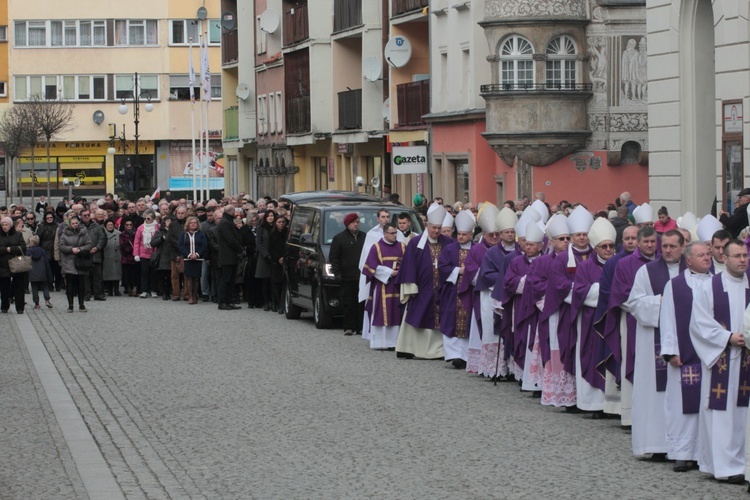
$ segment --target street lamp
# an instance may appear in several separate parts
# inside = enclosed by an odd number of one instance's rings
[[[126,99],[132,99],[135,131],[134,133],[135,147],[135,163],[134,167],[139,168],[139,129],[140,103],[142,98],[147,99],[144,108],[147,112],[153,111],[153,105],[151,102],[152,95],[147,91],[140,91],[139,87],[140,83],[138,73],[134,72],[134,86],[132,91],[128,91],[123,94],[121,98],[121,103],[118,109],[119,113],[123,115],[127,114],[128,110]],[[124,137],[124,129],[123,131],[123,139]]]

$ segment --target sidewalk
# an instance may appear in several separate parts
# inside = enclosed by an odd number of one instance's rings
[[[0,455],[0,498],[88,498],[74,462],[30,356],[12,313],[0,315],[0,408],[0,420],[3,424],[0,445],[3,451]]]

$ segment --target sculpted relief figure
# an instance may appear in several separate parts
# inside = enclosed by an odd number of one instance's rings
[[[647,49],[646,38],[642,37],[639,42],[638,47],[638,51],[636,71],[636,99],[645,101],[647,97],[646,93],[647,89]]]
[[[590,66],[590,79],[594,88],[594,92],[604,92],[607,82],[606,78],[607,76],[608,62],[606,56],[606,42],[604,37],[591,38],[588,45],[588,49],[591,56],[589,64]]]
[[[638,52],[635,47],[637,43],[635,39],[629,39],[626,48],[622,54],[621,63],[621,80],[623,96],[627,99],[633,100],[637,100],[636,90],[637,86],[638,70]]]

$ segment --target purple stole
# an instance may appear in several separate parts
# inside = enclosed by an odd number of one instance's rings
[[[729,370],[731,346],[727,346],[711,370],[711,378],[708,409],[725,411],[728,397],[726,398],[729,381]],[[722,282],[722,272],[712,278],[712,290],[714,301],[714,319],[721,324],[723,328],[731,331],[729,296],[723,289]],[[741,362],[737,403],[737,407],[747,407],[750,400],[750,368],[747,356],[747,349],[742,349],[740,358]],[[750,289],[745,289],[745,308],[750,302]]]
[[[690,338],[689,327],[692,314],[693,293],[691,288],[688,284],[684,272],[683,272],[672,280],[673,299],[675,306],[675,321],[681,362],[680,373],[683,414],[694,414],[699,413],[700,401],[701,373],[700,359],[697,354]]]
[[[665,287],[670,279],[667,264],[661,257],[646,265],[650,283],[654,296],[662,295]],[[656,379],[656,388],[657,392],[663,392],[666,390],[667,378],[667,364],[664,359],[660,356],[661,349],[660,330],[657,326],[654,330],[654,355]],[[685,268],[684,259],[681,259],[679,267],[681,274]]]

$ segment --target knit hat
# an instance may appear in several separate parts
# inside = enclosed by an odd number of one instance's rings
[[[13,220],[11,218],[6,216],[1,219],[0,218],[0,223],[7,223],[11,225],[12,228],[13,224]]]
[[[353,222],[357,220],[359,220],[359,216],[355,213],[349,213],[344,219],[344,225],[347,226]]]

